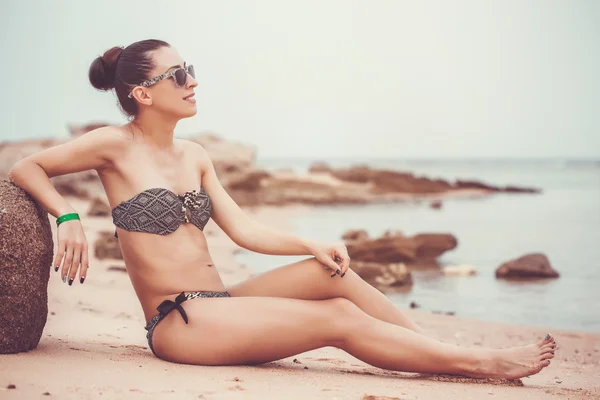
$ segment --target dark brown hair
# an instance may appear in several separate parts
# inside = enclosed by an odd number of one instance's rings
[[[149,53],[162,47],[170,47],[169,43],[159,40],[151,39],[136,42],[126,47],[114,47],[106,51],[103,55],[96,58],[91,64],[89,70],[89,81],[96,89],[104,91],[115,89],[121,109],[130,117],[135,117],[138,112],[138,106],[134,98],[128,98],[128,95],[133,87],[146,80],[151,78],[149,75],[155,66],[152,58]]]

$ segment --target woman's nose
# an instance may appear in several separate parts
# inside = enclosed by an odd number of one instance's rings
[[[197,87],[198,83],[196,80],[192,75],[188,73],[187,86],[187,88],[193,88]]]

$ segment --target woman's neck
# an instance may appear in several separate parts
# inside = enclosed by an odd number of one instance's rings
[[[144,115],[140,115],[128,125],[134,134],[134,138],[139,136],[144,143],[157,150],[171,152],[174,148],[174,130],[178,120],[172,120],[170,121],[161,116],[145,113]]]

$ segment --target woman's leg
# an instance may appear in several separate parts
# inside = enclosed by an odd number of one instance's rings
[[[350,268],[342,279],[339,274],[331,278],[332,271],[326,268],[314,258],[310,258],[263,273],[226,289],[233,297],[252,296],[259,296],[280,297],[309,300],[321,300],[340,297],[350,300],[365,312],[375,318],[424,334],[422,329],[414,322],[408,318],[383,294],[365,281],[353,271]]]
[[[527,346],[503,350],[481,349],[470,349],[442,343],[409,330],[371,317],[347,299],[337,298],[326,300],[304,300],[268,297],[199,298],[182,303],[189,318],[189,325],[185,324],[178,312],[170,312],[154,331],[154,347],[159,357],[174,362],[207,365],[225,365],[258,364],[277,360],[326,346],[335,346],[374,366],[397,371],[458,374],[467,376],[516,378],[536,373],[549,364],[549,359],[553,357],[553,339]]]

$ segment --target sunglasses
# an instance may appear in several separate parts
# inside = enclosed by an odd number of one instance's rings
[[[148,87],[153,85],[165,79],[172,77],[175,83],[176,87],[182,87],[186,85],[188,73],[193,78],[195,78],[195,73],[193,65],[189,65],[183,68],[179,68],[145,81],[139,84],[138,86]],[[133,91],[129,93],[128,98],[133,98]]]

